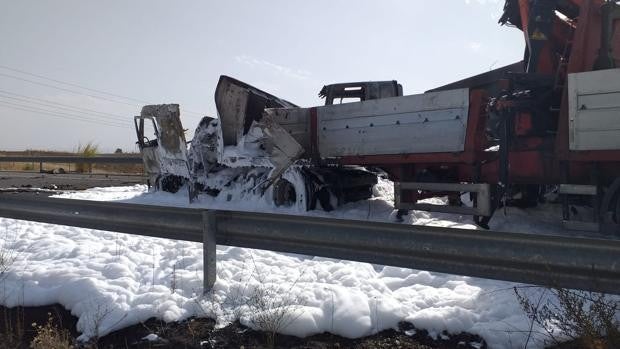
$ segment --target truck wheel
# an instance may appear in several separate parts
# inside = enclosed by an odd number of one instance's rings
[[[181,187],[185,184],[185,179],[182,177],[174,175],[165,175],[160,181],[160,187],[162,191],[171,192],[169,193],[174,193],[178,192]]]
[[[285,179],[281,178],[276,181],[273,187],[273,198],[274,202],[277,207],[283,206],[288,207],[293,206],[297,200],[297,196],[296,191],[293,184],[289,181]]]

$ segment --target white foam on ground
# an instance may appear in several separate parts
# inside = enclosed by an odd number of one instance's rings
[[[195,316],[217,316],[221,326],[239,316],[244,324],[256,327],[253,317],[258,313],[273,313],[275,307],[286,308],[292,315],[280,332],[300,336],[328,332],[351,338],[373,334],[381,330],[396,327],[399,321],[408,321],[432,334],[468,332],[481,335],[492,348],[520,348],[524,346],[530,322],[520,308],[512,288],[518,284],[416,270],[234,247],[217,246],[217,280],[213,292],[202,298],[202,244],[0,218],[0,234],[5,236],[4,246],[16,251],[16,259],[1,288],[0,302],[6,305],[36,306],[60,303],[79,318],[77,329],[83,333],[82,339],[107,333],[155,317],[168,321],[176,321]],[[189,206],[185,194],[148,193],[145,186],[138,185],[131,187],[95,188],[82,192],[60,195],[69,198],[177,206]],[[330,217],[390,221],[394,219],[392,183],[381,179],[372,199],[347,205],[334,212],[313,211],[305,214]],[[535,213],[511,208],[511,215],[505,217],[498,213],[491,224],[495,229],[548,233],[558,228],[550,213]],[[228,202],[223,195],[217,198],[203,196],[192,206],[226,209],[281,212],[264,200],[238,197]],[[413,223],[476,229],[468,217],[415,212],[406,217],[405,225]],[[262,293],[270,297],[268,310],[251,306],[247,299]],[[527,348],[543,348],[543,337],[535,334]],[[294,207],[284,212],[298,213]],[[535,326],[533,332],[543,332]]]

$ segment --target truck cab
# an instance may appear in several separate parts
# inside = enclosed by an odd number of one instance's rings
[[[403,95],[402,86],[395,80],[390,81],[379,81],[357,82],[332,84],[323,86],[318,96],[325,99],[325,105],[341,104],[346,103],[401,96]]]

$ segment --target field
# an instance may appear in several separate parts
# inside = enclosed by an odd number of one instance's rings
[[[72,172],[81,173],[85,172],[99,174],[119,173],[124,174],[141,174],[143,171],[143,166],[140,164],[106,164],[80,165],[68,163],[42,163],[42,171],[46,172],[50,172],[61,168],[68,173]],[[65,152],[42,150],[27,150],[25,151],[0,151],[0,157],[9,156],[84,156],[84,154],[76,152]],[[41,172],[41,167],[38,162],[0,162],[0,171],[26,171]],[[137,153],[125,153],[121,154],[98,154],[96,155],[130,156],[137,156]]]

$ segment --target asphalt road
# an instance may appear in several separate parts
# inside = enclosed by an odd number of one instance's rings
[[[54,174],[31,172],[16,172],[0,171],[0,188],[4,191],[11,190],[15,191],[22,190],[32,190],[32,188],[38,188],[58,190],[82,190],[94,187],[127,186],[137,184],[146,184],[146,178],[140,175],[99,174]]]

